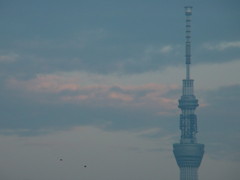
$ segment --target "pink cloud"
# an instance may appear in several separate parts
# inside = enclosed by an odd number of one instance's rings
[[[140,85],[126,85],[116,84],[112,85],[106,84],[92,84],[84,85],[84,83],[81,84],[81,79],[74,76],[54,75],[38,75],[36,78],[28,80],[20,80],[13,78],[8,80],[7,85],[10,89],[15,89],[20,92],[23,92],[25,96],[30,96],[32,95],[37,98],[40,97],[42,102],[45,96],[46,101],[50,101],[48,97],[56,99],[50,99],[59,103],[86,103],[94,105],[99,104],[103,104],[107,106],[120,106],[143,107],[149,107],[157,109],[161,109],[162,113],[167,113],[173,109],[176,109],[177,103],[177,98],[169,97],[165,94],[171,90],[179,89],[177,85],[172,85],[158,84],[152,83]]]
[[[147,84],[146,84],[138,86],[120,86],[122,89],[127,90],[160,90],[159,92],[165,93],[166,92],[170,89],[176,89],[179,87],[176,85],[171,85],[159,84],[153,83],[149,83]]]
[[[206,107],[210,105],[206,103],[205,103],[201,103],[200,102],[199,107]]]
[[[117,99],[123,101],[132,101],[133,99],[134,98],[129,95],[126,95],[126,94],[111,92],[113,93],[110,93],[108,97],[113,99]]]
[[[11,88],[20,89],[24,91],[42,93],[58,93],[64,91],[76,91],[83,90],[102,89],[102,90],[106,89],[106,86],[95,85],[81,86],[77,80],[73,78],[65,78],[61,76],[53,75],[40,75],[33,79],[27,80],[18,80],[14,78],[9,79],[7,83],[7,86]]]

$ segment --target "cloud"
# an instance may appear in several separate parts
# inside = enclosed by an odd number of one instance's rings
[[[184,32],[180,29],[184,27],[184,14],[181,15],[183,7],[182,3],[176,1],[174,8],[170,3],[166,3],[166,7],[157,2],[151,3],[147,5],[144,3],[139,3],[137,8],[131,9],[136,6],[133,2],[126,6],[125,2],[120,2],[109,7],[106,2],[94,7],[88,3],[75,3],[66,5],[60,4],[57,10],[54,5],[50,5],[48,10],[44,8],[44,3],[32,4],[28,5],[32,8],[27,8],[21,4],[17,4],[25,10],[23,14],[19,9],[11,9],[12,4],[6,3],[1,22],[14,22],[2,32],[1,48],[7,52],[14,52],[21,55],[19,63],[9,66],[0,67],[1,72],[12,74],[25,74],[28,78],[39,73],[52,73],[58,71],[74,71],[79,70],[94,73],[108,74],[117,72],[130,74],[161,70],[167,67],[181,64],[180,58],[184,59]],[[196,32],[200,32],[194,38],[196,43],[200,40],[217,42],[219,40],[209,32],[215,31],[215,26],[211,26],[211,30],[204,28],[207,24],[203,24]],[[228,33],[224,32],[224,28],[217,28],[226,35],[237,36],[238,31],[236,25],[237,17],[236,15],[229,21],[221,21],[223,27],[234,27],[235,32]],[[205,54],[199,58],[194,54],[192,55],[201,62],[213,62],[221,56],[218,55],[214,58],[210,57]],[[218,15],[231,17],[236,10],[227,13],[223,13],[219,8],[215,10],[222,13],[216,14],[217,19],[221,19]],[[238,41],[231,43],[225,38],[225,45],[219,46],[222,48],[238,46]],[[197,6],[208,13],[203,16],[198,16],[202,18],[211,15],[212,11],[203,6]],[[195,19],[200,23],[202,22],[207,23],[208,22]],[[207,30],[208,34],[206,37],[206,33],[201,33]],[[193,48],[200,48],[193,44]],[[228,57],[221,61],[228,61]],[[155,8],[161,6],[161,10]],[[32,17],[27,15],[32,13]],[[226,22],[231,24],[226,26]],[[12,17],[17,17],[16,19],[12,19]],[[226,7],[222,3],[222,7]],[[46,13],[42,16],[42,12]],[[224,36],[220,37],[224,40]]]
[[[160,51],[161,53],[165,54],[166,53],[170,53],[173,49],[173,47],[169,45],[162,47]]]
[[[128,130],[143,129],[142,136],[152,138],[160,136],[163,128],[168,133],[178,132],[178,114],[177,101],[181,90],[177,86],[152,83],[137,85],[115,83],[119,80],[109,78],[109,76],[105,76],[89,75],[90,79],[81,78],[78,73],[68,74],[64,73],[60,74],[39,75],[33,79],[28,80],[10,79],[8,82],[8,96],[12,96],[11,91],[16,99],[6,100],[6,97],[2,98],[1,104],[3,112],[1,115],[1,134],[20,134],[24,135],[41,134],[41,129],[51,129],[56,130],[65,128],[69,128],[80,125],[86,125],[98,127],[107,130]],[[200,106],[197,110],[200,142],[205,143],[208,154],[212,157],[229,158],[236,159],[240,148],[236,143],[240,139],[239,128],[239,113],[238,109],[240,100],[240,85],[232,85],[214,89],[201,91],[197,96],[200,102],[204,102],[208,106]],[[144,131],[144,129],[153,129],[150,131]],[[45,134],[52,131],[44,131]],[[97,80],[98,84],[93,85]],[[9,113],[10,108],[13,113]],[[33,95],[35,99],[31,98]]]
[[[90,74],[89,75],[78,73],[57,73],[55,74],[40,74],[34,78],[30,79],[25,79],[11,78],[6,81],[1,93],[2,99],[0,106],[4,105],[1,123],[1,130],[8,130],[15,129],[17,134],[31,134],[35,131],[37,135],[43,128],[55,129],[68,128],[79,125],[88,125],[97,126],[106,129],[131,129],[142,128],[145,126],[151,127],[157,124],[161,124],[166,120],[176,115],[177,100],[176,93],[170,93],[179,90],[178,86],[153,83],[144,83],[139,85],[135,84],[125,84],[117,79],[109,76],[101,76]],[[164,118],[163,122],[158,119]],[[152,120],[146,125],[149,119]],[[6,134],[6,131],[1,132]],[[11,111],[14,113],[7,113]],[[23,129],[26,131],[21,131]]]
[[[133,99],[134,98],[129,95],[124,94],[120,93],[113,92],[109,94],[109,97],[113,99],[118,99],[124,101],[132,101]]]
[[[161,47],[153,46],[148,46],[145,51],[146,54],[166,54],[170,53],[174,49],[172,45],[166,45],[164,46],[159,46]]]
[[[9,53],[11,54],[4,55],[0,55],[0,62],[11,63],[16,61],[19,57],[19,55],[14,53]]]
[[[93,29],[86,31],[87,30],[82,30],[74,33],[74,37],[70,37],[66,39],[62,38],[55,39],[51,38],[39,38],[39,37],[32,39],[26,39],[21,41],[17,41],[13,44],[18,47],[20,46],[24,49],[33,50],[31,51],[39,52],[36,50],[46,50],[46,52],[50,52],[47,50],[54,50],[59,49],[57,50],[72,49],[78,49],[78,50],[86,48],[90,46],[93,44],[105,39],[106,38],[108,33],[105,29],[101,28],[95,28],[97,29]]]
[[[217,44],[212,44],[208,43],[204,44],[204,48],[209,49],[207,50],[212,50],[223,51],[227,49],[238,48],[240,48],[240,41],[233,41],[231,42],[221,42]]]
[[[41,75],[41,74],[33,79],[25,80],[20,80],[13,78],[8,79],[6,86],[11,89],[18,89],[19,92],[21,92],[27,96],[41,97],[42,102],[44,95],[47,103],[49,99],[49,96],[54,95],[55,101],[59,102],[61,101],[71,103],[82,103],[85,101],[92,102],[96,102],[109,101],[110,105],[112,103],[116,105],[117,102],[126,102],[125,106],[126,105],[141,106],[148,104],[153,106],[154,104],[159,105],[166,108],[171,108],[171,106],[176,104],[176,98],[172,99],[163,95],[169,91],[177,89],[179,88],[175,85],[168,85],[151,83],[140,85],[132,85],[110,84],[104,84],[105,81],[112,81],[106,76],[99,77],[97,76],[92,76],[89,80],[93,82],[84,86],[84,80],[76,74],[69,76],[65,74],[57,74]],[[93,83],[96,81],[100,82],[97,84]]]
[[[71,91],[75,91],[79,89],[80,87],[79,85],[73,82],[71,82],[72,80],[68,78],[67,79],[63,77],[55,75],[37,75],[37,77],[33,79],[27,80],[18,80],[14,78],[10,78],[7,83],[7,86],[14,88],[18,88],[26,91],[35,92],[48,92],[55,93],[63,91],[67,91],[67,90]]]

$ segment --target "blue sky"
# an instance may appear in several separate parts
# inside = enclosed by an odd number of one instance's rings
[[[197,111],[199,131],[198,140],[206,145],[206,152],[200,172],[200,179],[237,180],[239,176],[240,156],[240,123],[239,119],[240,95],[240,45],[239,0],[214,0],[210,1],[184,0],[117,1],[103,0],[77,1],[73,0],[11,1],[1,0],[0,5],[0,105],[1,109],[0,120],[0,141],[2,149],[0,153],[2,160],[0,164],[1,179],[9,180],[52,179],[74,180],[79,178],[88,180],[101,179],[163,179],[168,180],[178,178],[178,169],[172,153],[172,143],[179,141],[179,117],[178,100],[181,95],[181,82],[185,75],[184,58],[185,24],[184,5],[193,5],[192,40],[192,76],[195,81],[195,93],[200,103]],[[88,164],[88,168],[83,168],[84,164]],[[59,158],[64,159],[60,163]]]

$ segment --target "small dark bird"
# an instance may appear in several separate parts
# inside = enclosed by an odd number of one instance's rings
[[[59,161],[63,161],[62,157],[61,159],[60,157]]]
[[[84,165],[84,168],[88,167],[86,166],[88,165]]]

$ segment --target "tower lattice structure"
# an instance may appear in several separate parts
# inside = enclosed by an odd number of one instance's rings
[[[194,94],[194,80],[190,78],[191,51],[191,24],[192,6],[185,6],[186,24],[186,48],[185,46],[186,54],[186,79],[183,80],[182,96],[179,100],[179,106],[177,106],[181,109],[180,120],[180,125],[181,135],[180,142],[173,144],[173,150],[175,158],[180,170],[180,180],[198,180],[198,169],[201,163],[203,157],[204,151],[204,144],[197,143],[197,139],[196,135],[198,131],[197,126],[197,117],[195,114],[195,110],[199,105],[197,100]]]

